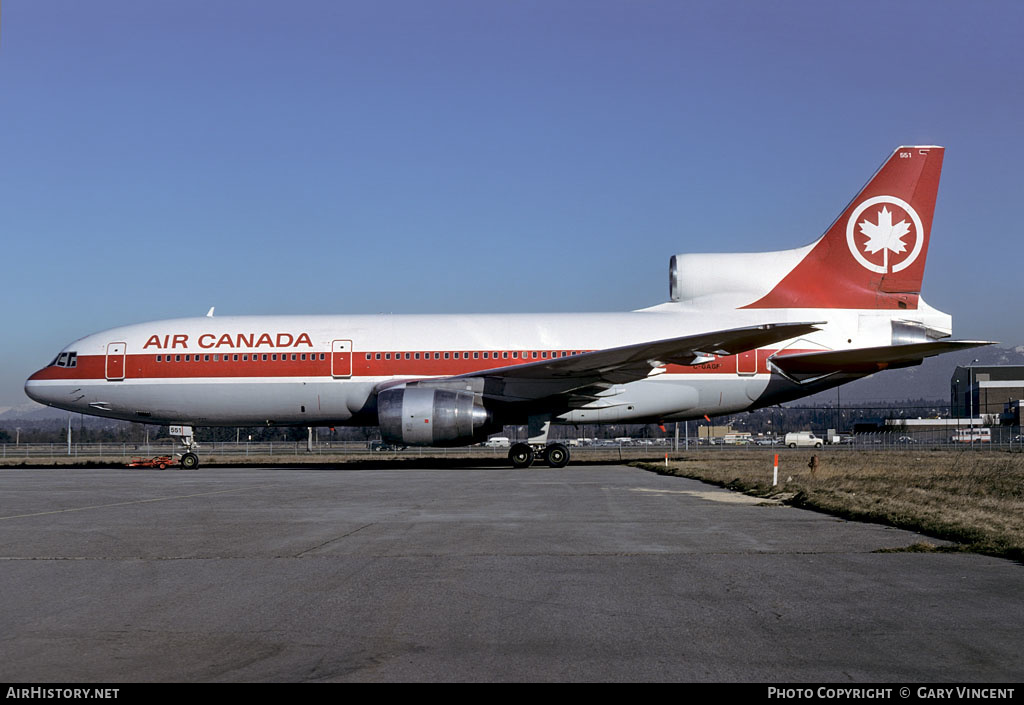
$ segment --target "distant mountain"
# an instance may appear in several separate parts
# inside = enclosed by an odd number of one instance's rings
[[[29,401],[16,406],[6,407],[0,407],[0,421],[26,420],[33,421],[40,421],[58,418],[67,418],[69,412]]]
[[[838,390],[842,404],[878,401],[898,401],[910,399],[924,399],[942,401],[948,405],[950,397],[950,382],[954,369],[958,366],[968,366],[977,358],[976,365],[1024,365],[1024,346],[1010,347],[987,346],[925,359],[921,365],[909,368],[882,372],[843,386]],[[811,405],[834,404],[837,398],[837,390],[831,390],[793,402],[798,405]]]
[[[5,430],[13,436],[15,427],[22,431],[22,440],[26,439],[25,433],[44,431],[61,433],[71,419],[74,429],[101,429],[120,428],[130,424],[124,421],[92,416],[86,416],[30,402],[18,406],[5,408],[0,414],[0,430]]]

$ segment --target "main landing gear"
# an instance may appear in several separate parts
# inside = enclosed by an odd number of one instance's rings
[[[570,457],[568,448],[564,444],[556,443],[545,446],[541,445],[533,446],[526,443],[516,443],[510,449],[508,457],[514,468],[526,468],[532,465],[536,458],[553,468],[561,468],[568,464]]]
[[[546,414],[528,416],[528,439],[526,443],[516,443],[511,447],[508,457],[514,468],[528,468],[536,458],[554,468],[561,468],[569,463],[569,449],[561,443],[548,444],[548,436],[551,424],[551,414]]]

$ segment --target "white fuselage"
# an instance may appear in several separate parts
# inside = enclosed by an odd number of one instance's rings
[[[803,389],[782,380],[767,358],[781,350],[817,351],[888,345],[893,341],[893,320],[916,321],[934,330],[949,330],[949,317],[923,304],[916,310],[769,309],[725,310],[715,314],[672,303],[629,313],[197,317],[153,322],[115,328],[81,338],[62,350],[63,363],[41,369],[26,382],[26,393],[37,401],[72,411],[148,423],[199,425],[336,425],[377,423],[370,402],[380,383],[455,375],[643,342],[770,322],[823,321],[820,331],[764,349],[691,366],[669,365],[656,368],[647,379],[607,388],[585,404],[556,410],[554,421],[566,423],[643,422],[677,420],[736,412],[819,391],[811,385]]]

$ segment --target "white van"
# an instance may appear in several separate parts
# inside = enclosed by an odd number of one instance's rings
[[[509,437],[500,437],[496,436],[488,439],[485,443],[484,446],[488,448],[510,448],[511,443]]]
[[[823,439],[815,436],[812,432],[808,431],[795,432],[787,433],[784,440],[785,445],[790,448],[803,447],[810,447],[821,448],[823,445]]]

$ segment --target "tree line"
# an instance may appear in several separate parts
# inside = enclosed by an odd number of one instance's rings
[[[757,435],[779,435],[790,431],[835,429],[840,432],[850,432],[856,423],[881,418],[932,418],[949,416],[949,405],[933,400],[913,399],[894,402],[878,402],[846,406],[834,405],[768,407],[744,413],[711,417],[714,426],[728,426]],[[93,417],[77,414],[69,416],[73,442],[86,443],[150,443],[169,438],[168,427]],[[248,426],[244,427],[196,427],[196,440],[200,442],[304,442],[307,438],[307,427]],[[552,426],[551,437],[558,439],[582,437],[593,438],[672,438],[676,432],[672,423],[639,425],[627,424],[564,426]],[[62,443],[67,441],[68,417],[42,420],[26,420],[12,419],[0,421],[0,443]],[[366,441],[381,438],[377,427],[338,427],[316,427],[314,437],[321,441]],[[695,437],[708,422],[702,419],[689,422],[689,434]],[[506,427],[505,435],[515,438],[525,437],[525,427]]]

